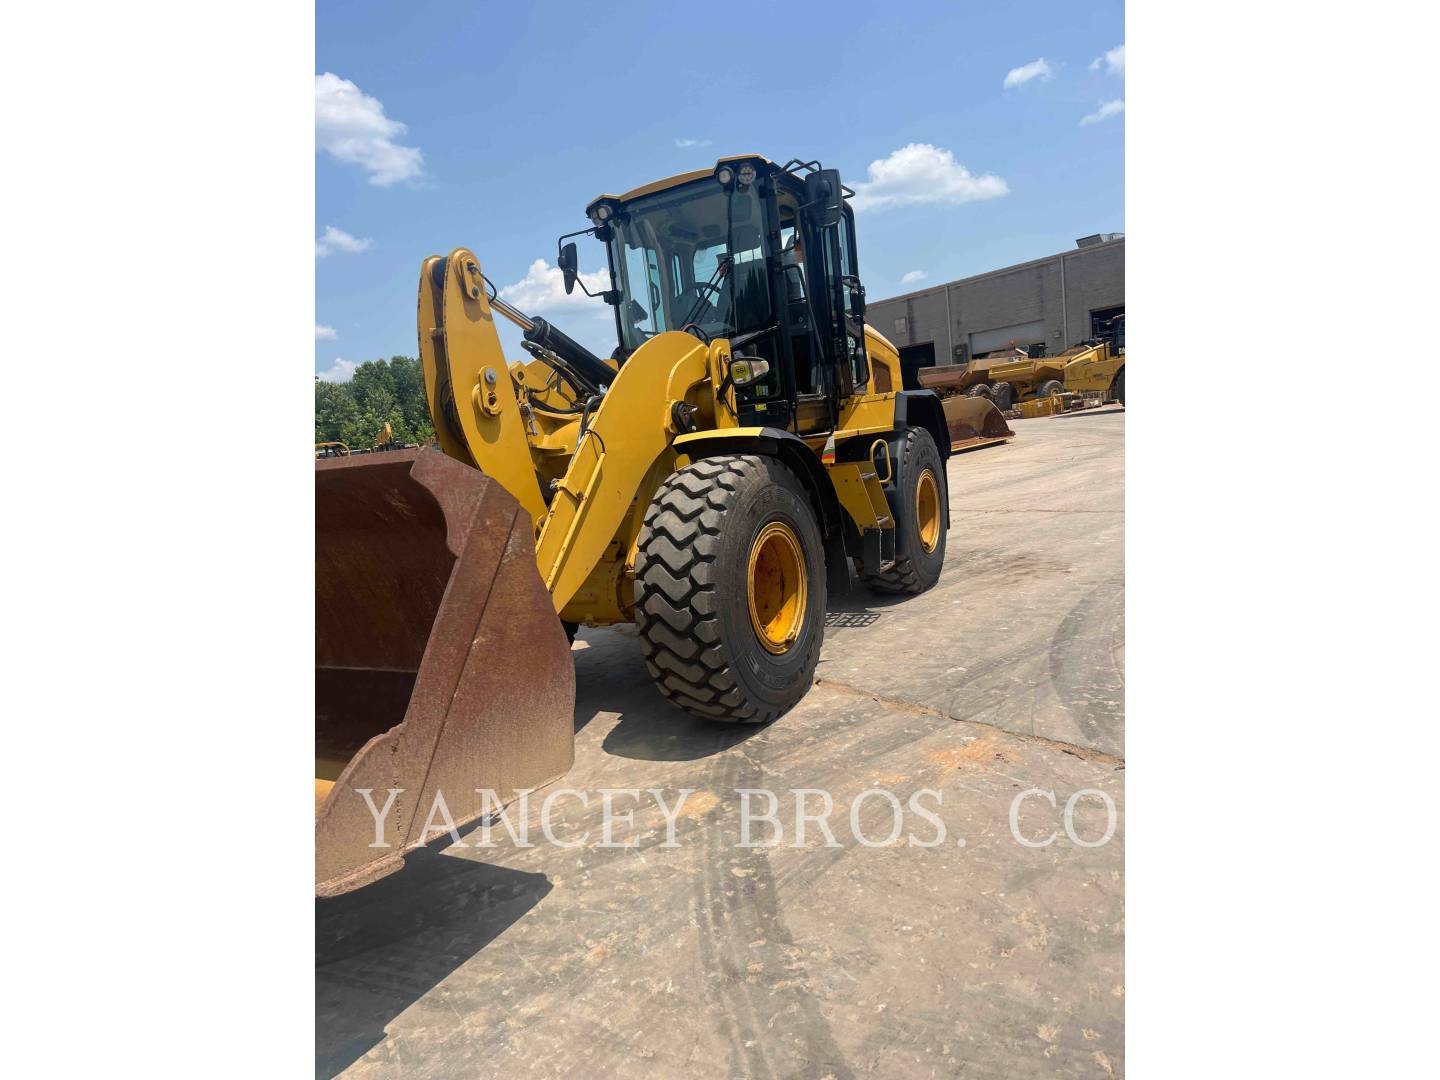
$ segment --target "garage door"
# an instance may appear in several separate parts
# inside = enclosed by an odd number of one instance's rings
[[[969,334],[971,356],[977,355],[1009,347],[1013,344],[1021,347],[1045,340],[1045,325],[1042,320]]]

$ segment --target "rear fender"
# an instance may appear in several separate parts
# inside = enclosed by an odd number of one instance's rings
[[[942,464],[951,456],[951,442],[941,401],[938,395],[932,390],[914,390],[898,393],[896,400],[896,423],[898,428],[911,427],[922,428],[930,433],[940,453]]]

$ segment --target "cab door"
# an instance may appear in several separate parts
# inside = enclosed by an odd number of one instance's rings
[[[807,254],[824,358],[823,364],[832,414],[838,416],[842,403],[869,384],[869,367],[864,338],[864,292],[855,270],[857,262],[852,210],[842,203],[833,225],[817,225],[812,217],[807,231],[812,245]]]

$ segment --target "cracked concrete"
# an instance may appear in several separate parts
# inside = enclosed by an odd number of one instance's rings
[[[1015,441],[951,459],[952,525],[943,579],[931,593],[899,602],[858,593],[832,606],[816,687],[793,712],[762,729],[706,725],[674,711],[650,688],[630,628],[582,631],[577,647],[577,760],[565,788],[660,789],[671,803],[689,788],[668,848],[663,814],[648,795],[619,803],[635,820],[616,834],[636,847],[599,848],[600,799],[557,801],[553,832],[564,841],[591,834],[581,848],[519,847],[498,831],[499,847],[477,850],[478,829],[457,845],[414,852],[402,872],[349,896],[317,903],[317,1076],[927,1077],[1114,1076],[1123,1075],[1123,412],[1014,422]],[[779,790],[785,845],[741,848],[738,788]],[[793,789],[825,789],[833,800],[834,848],[812,822],[796,844]],[[892,810],[876,789],[892,792],[902,807],[900,836],[891,842]],[[944,827],[944,843],[932,823],[910,810],[916,796]]]

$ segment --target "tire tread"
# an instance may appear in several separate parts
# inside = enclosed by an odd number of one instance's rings
[[[636,589],[636,620],[647,669],[659,691],[678,707],[708,719],[738,723],[768,723],[786,710],[782,707],[762,708],[747,700],[732,671],[721,628],[715,569],[725,514],[734,496],[746,482],[760,479],[767,469],[756,455],[729,455],[702,459],[672,474],[661,484],[646,513],[638,547]]]

